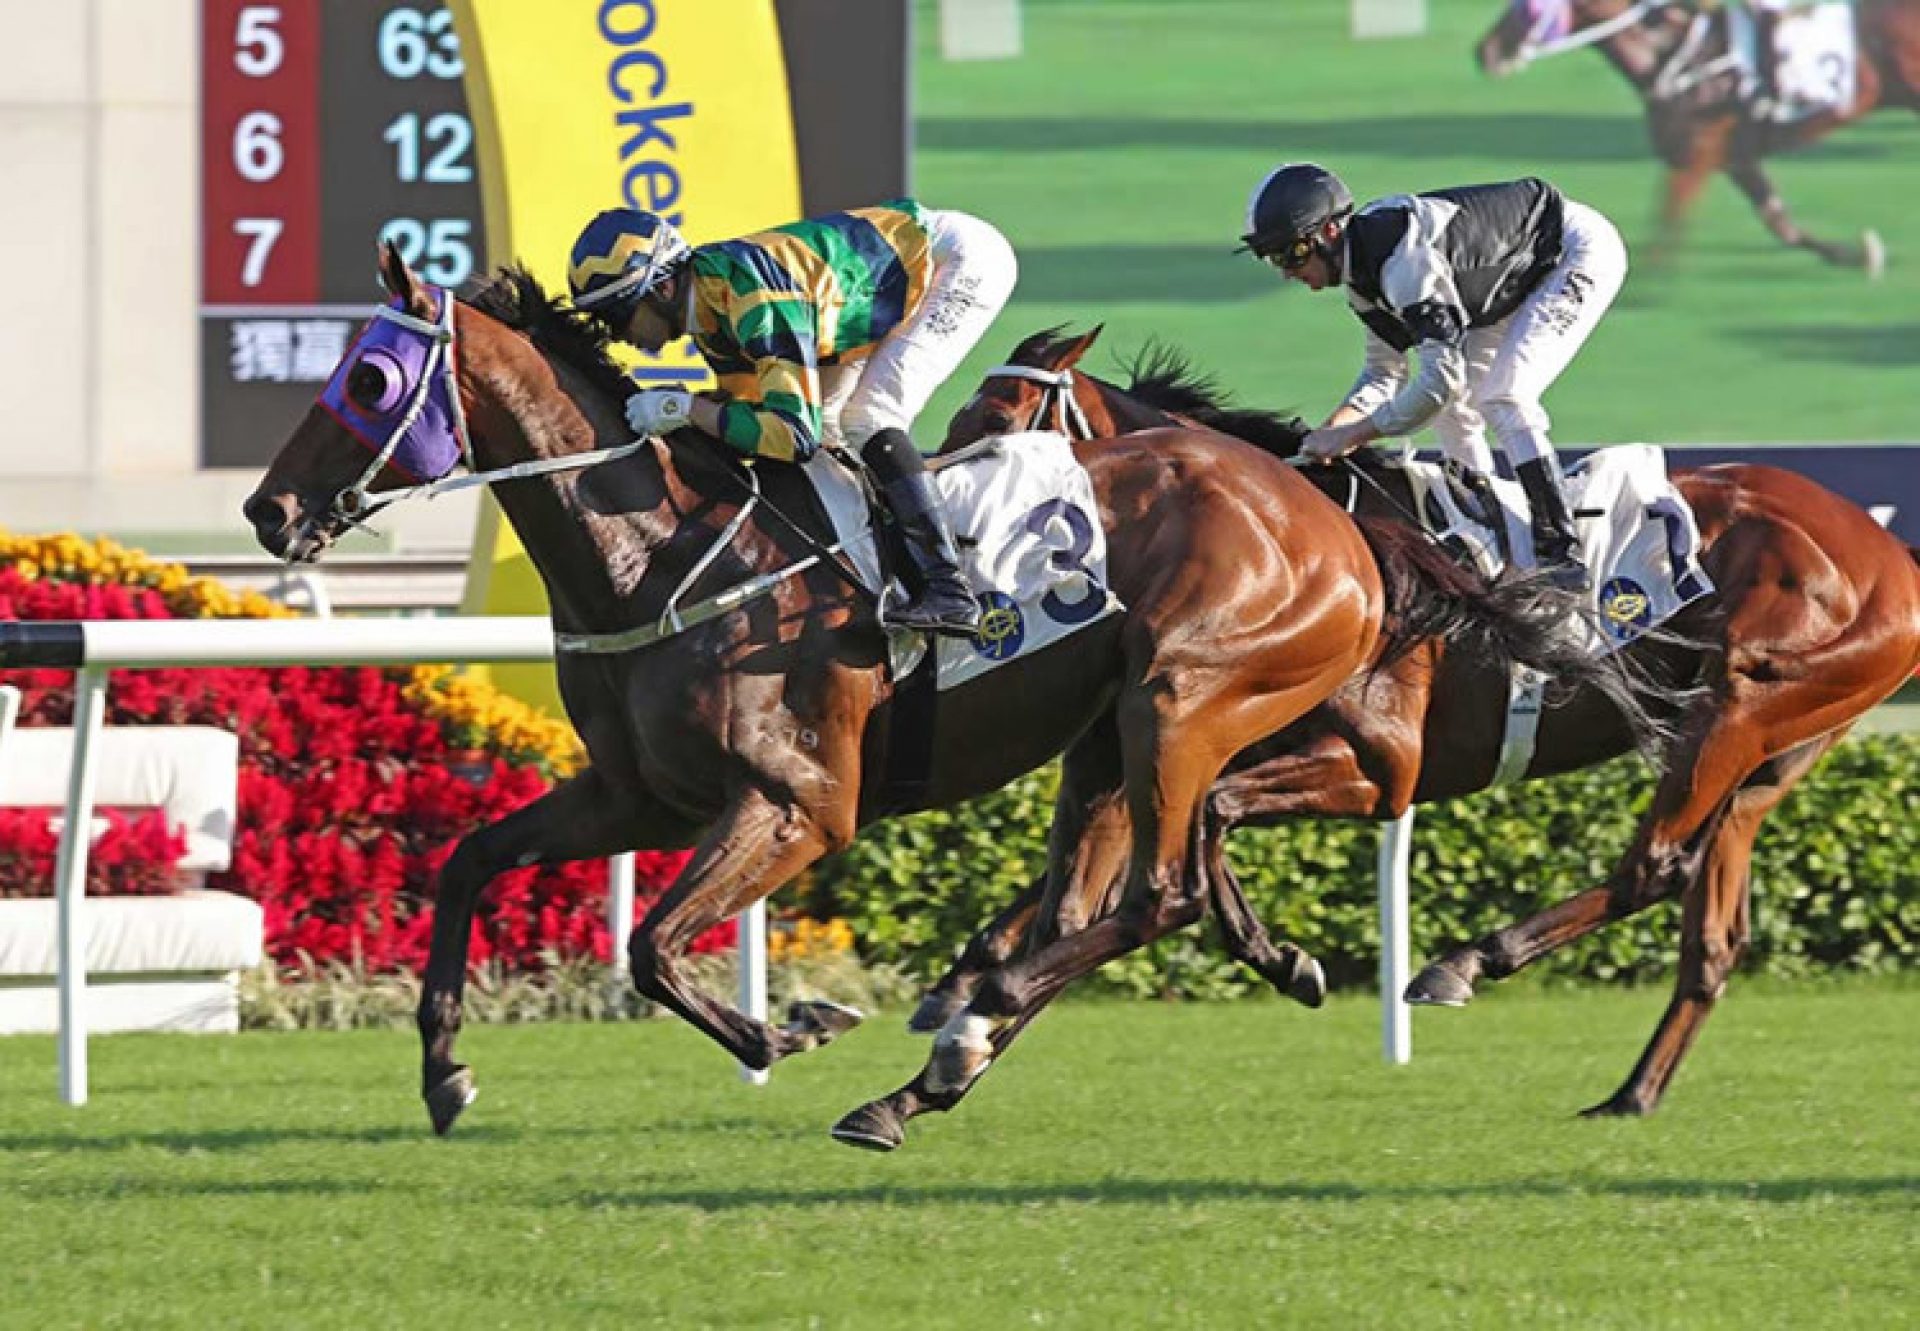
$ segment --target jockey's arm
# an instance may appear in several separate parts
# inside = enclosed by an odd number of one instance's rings
[[[691,414],[695,424],[741,454],[785,461],[807,461],[818,447],[822,429],[819,381],[814,367],[771,356],[754,363],[751,369],[729,372],[717,367],[720,391],[696,396]]]
[[[1367,417],[1402,388],[1408,375],[1407,357],[1369,328],[1365,331],[1365,358],[1362,368],[1340,404],[1324,423],[1326,427],[1341,426]]]
[[[1418,432],[1466,389],[1466,364],[1462,346],[1468,323],[1450,264],[1435,246],[1421,244],[1405,246],[1388,259],[1381,272],[1382,296],[1412,341],[1419,371],[1368,417],[1380,437],[1406,437]]]
[[[1371,413],[1368,420],[1378,437],[1406,437],[1418,432],[1465,390],[1466,366],[1459,340],[1455,337],[1422,339],[1415,350],[1419,365],[1418,373],[1390,399]]]

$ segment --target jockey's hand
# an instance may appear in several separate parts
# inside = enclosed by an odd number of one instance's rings
[[[627,400],[625,407],[626,420],[637,435],[661,435],[689,424],[692,395],[685,390],[674,388],[649,388],[636,393]]]
[[[1301,443],[1298,452],[1302,460],[1322,464],[1328,464],[1355,451],[1367,441],[1361,432],[1350,424],[1322,428],[1311,431]]]

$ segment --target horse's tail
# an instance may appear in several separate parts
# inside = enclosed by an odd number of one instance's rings
[[[1670,725],[1654,710],[1655,700],[1616,655],[1603,657],[1592,654],[1567,624],[1584,607],[1583,599],[1552,585],[1539,573],[1508,573],[1492,580],[1454,558],[1413,525],[1396,519],[1356,515],[1356,520],[1380,567],[1387,600],[1383,642],[1373,670],[1383,669],[1426,640],[1443,639],[1449,651],[1490,663],[1503,670],[1518,663],[1546,674],[1556,692],[1591,687],[1606,697],[1627,721],[1639,743],[1650,750],[1672,739]]]

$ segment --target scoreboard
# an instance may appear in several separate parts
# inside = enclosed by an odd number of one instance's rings
[[[382,296],[375,277],[376,245],[389,237],[423,278],[456,287],[486,264],[478,154],[462,81],[464,66],[451,12],[436,0],[201,0],[201,309],[202,465],[212,467],[265,466],[311,404],[359,325]]]

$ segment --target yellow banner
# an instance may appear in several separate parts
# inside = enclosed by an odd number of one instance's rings
[[[667,215],[696,245],[792,221],[800,215],[800,182],[785,67],[772,0],[449,0],[464,57],[466,91],[475,131],[491,264],[522,262],[549,291],[565,291],[568,255],[579,228],[604,207],[633,206]],[[489,500],[483,511],[462,609],[467,613],[520,614],[547,612],[544,588],[510,527]],[[698,386],[709,378],[697,354],[684,342],[653,359],[633,354],[631,362],[644,378]],[[560,712],[550,667],[494,667],[494,681],[524,700]]]

